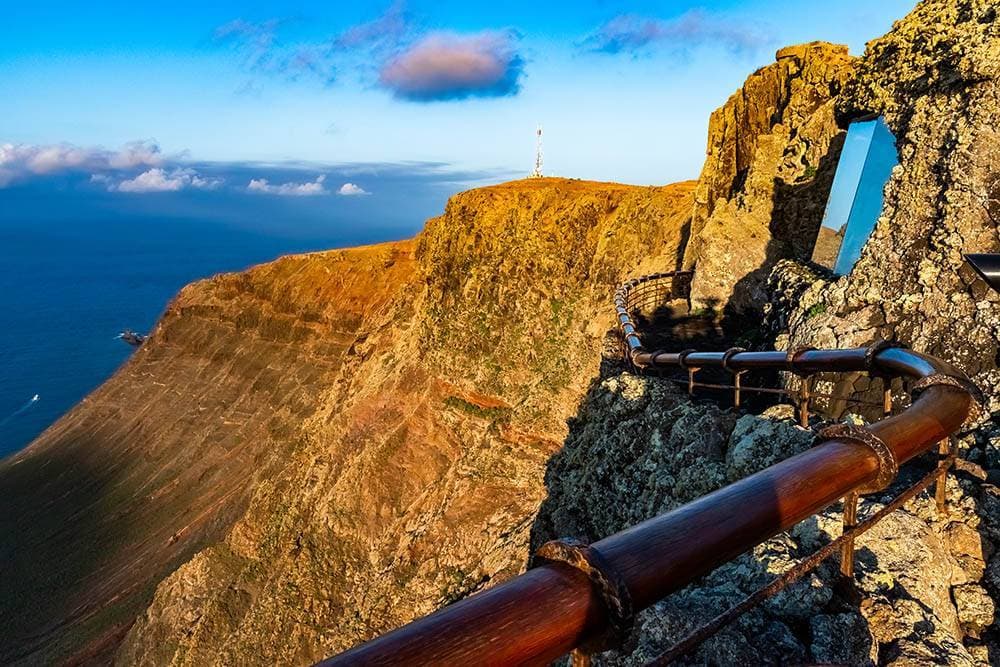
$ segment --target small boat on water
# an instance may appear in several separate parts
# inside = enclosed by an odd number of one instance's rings
[[[120,338],[130,345],[138,347],[147,339],[147,336],[135,332],[130,329],[126,329],[118,335]]]

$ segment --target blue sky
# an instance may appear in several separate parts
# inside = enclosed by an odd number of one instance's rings
[[[45,176],[63,164],[98,177],[92,185],[121,193],[168,188],[228,188],[227,178],[212,180],[191,164],[433,163],[494,179],[528,172],[532,165],[535,124],[545,127],[545,170],[554,175],[655,184],[696,177],[703,160],[708,115],[756,68],[771,61],[778,46],[818,39],[848,44],[854,54],[912,8],[912,0],[842,0],[836,3],[732,2],[612,2],[608,0],[544,3],[515,0],[486,3],[411,0],[405,3],[123,2],[9,3],[0,32],[0,146],[8,145],[6,157],[0,152],[0,188],[6,158],[8,182]],[[365,183],[322,179],[319,170],[281,180],[251,177],[238,185],[249,194],[307,194],[311,183],[320,193],[364,196]],[[81,149],[78,155],[39,154],[52,145]],[[249,181],[266,179],[255,191]]]

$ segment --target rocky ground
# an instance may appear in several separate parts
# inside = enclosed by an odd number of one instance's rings
[[[983,665],[1000,660],[994,625],[998,562],[990,560],[1000,531],[1000,495],[981,467],[966,463],[948,479],[948,516],[938,516],[932,496],[924,493],[876,525],[857,541],[856,576],[852,587],[841,581],[835,558],[725,629],[685,660],[686,664],[731,665],[742,664]],[[549,493],[534,524],[533,545],[564,535],[594,540],[676,507],[811,446],[813,434],[794,425],[791,406],[774,406],[758,417],[734,412],[709,401],[693,402],[671,382],[625,374],[609,377],[594,387],[573,422],[564,449],[550,460],[546,476]],[[700,624],[708,621],[841,533],[841,508],[836,506],[761,545],[641,613],[632,637],[621,651],[601,654],[598,664],[639,665],[660,654]],[[931,457],[910,465],[893,488],[862,500],[858,516],[868,516],[934,465]],[[975,442],[968,438],[961,449],[967,458]]]

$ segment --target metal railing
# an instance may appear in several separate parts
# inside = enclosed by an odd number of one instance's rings
[[[627,363],[640,372],[686,371],[689,391],[709,385],[695,381],[699,369],[718,368],[732,374],[735,382],[721,386],[734,391],[734,400],[752,388],[740,385],[740,375],[753,370],[787,371],[804,379],[795,399],[807,424],[813,395],[810,378],[821,373],[863,372],[887,382],[900,377],[911,383],[912,403],[899,413],[867,426],[834,425],[820,432],[815,446],[681,507],[589,545],[561,539],[542,546],[526,573],[447,607],[321,663],[325,665],[472,664],[488,665],[545,664],[571,651],[584,664],[588,653],[614,646],[629,633],[635,614],[723,563],[844,498],[846,528],[840,538],[679,643],[655,663],[660,665],[687,652],[734,618],[838,550],[844,575],[853,574],[853,539],[902,502],[936,482],[938,507],[944,509],[944,476],[955,457],[947,441],[968,417],[976,390],[961,372],[937,359],[885,343],[857,349],[748,352],[735,349],[719,352],[646,350],[632,313],[665,295],[675,298],[674,279],[691,274],[673,273],[630,280],[614,296]],[[936,470],[901,495],[876,516],[857,524],[857,495],[887,489],[901,465],[936,446],[945,453]]]
[[[731,383],[704,381],[697,379],[698,372],[704,369],[687,362],[686,352],[697,352],[693,349],[680,351],[683,362],[675,366],[659,363],[637,363],[633,351],[638,350],[646,351],[640,336],[657,327],[657,312],[662,309],[670,310],[679,299],[688,299],[693,272],[680,271],[648,275],[630,280],[619,287],[614,296],[616,314],[619,325],[620,343],[623,360],[634,373],[653,375],[686,386],[692,396],[697,388],[732,391],[733,407],[740,407],[743,394],[750,393],[765,394],[789,399],[799,407],[798,416],[801,427],[808,427],[815,399],[879,409],[883,416],[889,416],[893,410],[892,377],[880,377],[882,388],[881,400],[875,401],[847,392],[838,394],[817,390],[817,374],[802,375],[792,372],[796,386],[755,386],[745,384],[743,377],[747,370],[732,370],[727,363],[723,365],[723,370],[730,370]],[[726,352],[731,355],[746,351],[741,348],[730,348]],[[682,371],[683,376],[664,374],[668,370]],[[887,342],[878,343],[880,350],[895,345]],[[636,318],[651,320],[651,324],[644,327]],[[779,368],[769,368],[765,370],[788,370]],[[836,416],[826,412],[825,417]]]

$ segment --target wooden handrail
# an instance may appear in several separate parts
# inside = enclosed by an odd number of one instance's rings
[[[848,494],[873,484],[885,463],[877,451],[855,438],[833,438],[681,507],[589,545],[605,568],[621,583],[637,612],[723,563],[822,510]],[[611,616],[598,589],[583,571],[562,563],[547,562],[515,578],[449,606],[319,664],[327,666],[421,664],[544,665],[606,631]],[[616,294],[616,309],[630,359],[638,368],[726,367],[732,370],[773,369],[805,373],[865,371],[880,376],[903,377],[914,382],[914,402],[903,412],[867,427],[869,434],[886,447],[898,465],[907,462],[958,430],[970,413],[974,388],[960,371],[937,359],[898,347],[861,348],[841,350],[806,350],[790,355],[784,352],[706,352],[676,353],[644,350],[627,306],[627,290],[646,281],[634,278]]]

